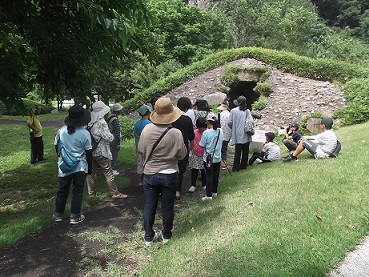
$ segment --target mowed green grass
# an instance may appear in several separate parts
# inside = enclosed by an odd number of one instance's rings
[[[332,268],[369,233],[369,183],[368,179],[369,123],[340,128],[336,132],[342,144],[342,151],[338,159],[316,160],[307,152],[300,155],[298,162],[285,163],[281,162],[252,166],[245,171],[230,174],[223,170],[219,190],[219,196],[210,202],[200,202],[201,192],[197,192],[191,197],[183,197],[177,207],[173,239],[165,247],[159,243],[150,248],[143,246],[141,225],[130,241],[122,241],[108,249],[112,255],[130,256],[140,261],[139,276],[323,276]],[[0,223],[0,247],[7,246],[37,231],[50,225],[57,185],[55,152],[52,145],[55,130],[45,128],[45,150],[48,161],[33,166],[29,165],[29,142],[24,126],[0,125],[1,133],[6,135],[0,149],[0,192],[1,202]],[[107,269],[84,269],[87,277],[94,271],[103,276],[131,276],[131,272],[112,259]],[[124,150],[131,154],[122,156],[134,156],[134,145],[133,141],[124,144]],[[93,204],[94,199],[84,197],[84,207]],[[100,180],[101,191],[107,186]],[[286,154],[286,149],[282,146],[282,155]],[[160,225],[159,215],[156,225]]]
[[[54,222],[50,219],[54,209],[55,197],[58,188],[57,167],[57,158],[54,146],[54,139],[57,129],[43,127],[43,132],[44,150],[46,161],[32,165],[30,162],[30,144],[28,130],[25,124],[0,124],[0,131],[2,140],[0,148],[0,249],[9,246],[29,236],[34,233],[50,226]],[[103,176],[99,176],[96,183],[96,188],[102,194],[97,197],[83,197],[83,209],[103,198],[109,196],[109,192],[104,180]],[[119,162],[123,162],[122,157],[127,157],[127,163],[132,163],[133,157],[131,152],[134,146],[133,140],[126,142],[122,149],[122,153],[118,159]],[[117,187],[120,188],[127,186],[128,182],[127,178],[116,178]],[[66,215],[69,215],[69,200],[67,204]],[[87,195],[87,187],[85,190],[85,196]]]

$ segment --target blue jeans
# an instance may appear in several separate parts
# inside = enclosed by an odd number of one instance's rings
[[[218,185],[219,181],[220,169],[220,162],[216,163],[213,163],[211,169],[206,168],[205,163],[204,164],[205,169],[206,173],[206,195],[209,197],[211,197],[213,193],[217,193]]]
[[[87,174],[84,172],[80,171],[67,176],[58,178],[59,182],[59,188],[57,192],[56,199],[56,204],[55,208],[54,215],[58,216],[62,216],[64,213],[69,192],[72,182],[73,182],[72,190],[71,211],[71,219],[79,216],[81,212],[82,201],[83,197],[83,192]]]
[[[161,195],[161,203],[163,227],[162,232],[164,238],[169,240],[172,236],[172,233],[174,217],[174,205],[176,189],[178,181],[178,173],[168,174],[155,173],[157,174],[148,175],[144,174],[143,180],[144,198],[144,206],[143,215],[145,234],[145,241],[152,241],[154,237],[155,233],[153,230],[154,220],[155,222],[155,216],[160,193]]]

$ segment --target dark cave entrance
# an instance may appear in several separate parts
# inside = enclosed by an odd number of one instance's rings
[[[228,93],[230,108],[234,108],[235,106],[232,101],[242,95],[246,97],[247,101],[247,106],[249,110],[252,110],[251,106],[254,102],[258,100],[260,96],[261,95],[253,90],[257,83],[258,82],[250,81],[240,81],[230,86],[230,89]]]

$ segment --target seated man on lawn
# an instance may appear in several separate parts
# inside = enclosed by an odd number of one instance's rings
[[[275,161],[280,159],[280,149],[279,145],[275,142],[274,143],[275,134],[272,132],[267,132],[266,134],[265,132],[266,141],[262,144],[261,153],[259,152],[254,152],[252,156],[249,161],[249,165],[251,166],[255,161],[260,161],[257,163],[263,163]]]
[[[283,162],[297,161],[297,157],[305,148],[312,154],[313,154],[316,159],[329,158],[335,149],[337,145],[337,138],[335,134],[332,130],[333,123],[333,119],[329,117],[326,117],[321,120],[320,127],[323,131],[323,132],[315,136],[302,136],[298,146],[295,151],[283,160]]]

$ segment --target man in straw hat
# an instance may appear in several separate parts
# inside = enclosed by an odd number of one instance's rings
[[[120,199],[127,198],[128,196],[119,192],[115,183],[115,179],[111,165],[112,155],[110,149],[110,143],[114,140],[114,136],[110,132],[107,123],[103,117],[109,112],[110,108],[101,101],[97,101],[92,105],[91,120],[88,125],[90,129],[91,134],[96,142],[98,142],[97,148],[93,151],[92,156],[93,156],[92,163],[92,172],[87,178],[88,192],[91,197],[96,194],[94,186],[97,176],[98,165],[102,169],[111,195],[113,199]]]
[[[175,128],[171,128],[170,124],[177,120],[182,114],[181,110],[172,104],[170,98],[162,97],[156,101],[154,110],[150,117],[153,124],[146,125],[141,134],[138,146],[138,155],[140,155],[143,162],[143,167],[144,209],[143,214],[145,234],[145,245],[150,246],[160,238],[165,244],[171,239],[173,226],[174,214],[174,205],[176,189],[178,181],[178,161],[184,158],[187,152],[181,132]],[[154,232],[153,227],[159,195],[161,195],[161,200],[163,227],[162,231],[158,232]]]
[[[81,212],[84,186],[86,179],[87,173],[91,173],[92,155],[91,137],[85,127],[90,120],[91,119],[90,112],[84,109],[79,105],[74,105],[69,110],[69,114],[64,121],[65,125],[59,129],[55,137],[54,144],[58,154],[58,144],[61,143],[74,154],[73,155],[79,159],[79,163],[75,169],[69,172],[64,173],[58,168],[58,176],[59,186],[56,197],[56,203],[53,218],[57,223],[62,221],[70,188],[73,182],[70,220],[70,224],[77,224],[83,221],[86,217]],[[61,154],[58,158],[58,165],[62,160]]]

